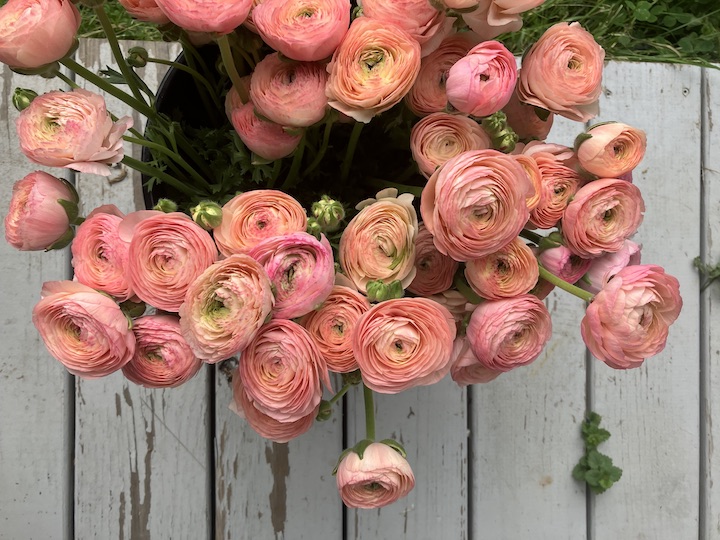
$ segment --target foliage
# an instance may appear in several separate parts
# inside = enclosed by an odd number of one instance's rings
[[[610,439],[610,433],[599,426],[601,418],[596,412],[590,412],[582,425],[582,437],[585,443],[585,453],[573,470],[572,475],[576,480],[585,482],[594,493],[603,493],[622,477],[622,470],[614,465],[612,459],[597,450],[598,445]]]
[[[705,290],[713,281],[720,277],[720,263],[713,266],[708,264],[703,263],[700,257],[695,257],[693,264],[700,274],[704,276],[705,280],[701,286],[701,290]]]

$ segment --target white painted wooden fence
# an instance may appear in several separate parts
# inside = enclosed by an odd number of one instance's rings
[[[606,68],[600,120],[617,119],[647,130],[649,153],[635,176],[648,206],[640,234],[644,262],[661,264],[680,280],[684,306],[664,352],[633,372],[615,371],[589,357],[578,332],[584,306],[566,295],[550,296],[555,335],[539,360],[486,385],[460,390],[451,381],[377,400],[378,435],[395,437],[406,445],[418,484],[409,497],[380,511],[343,510],[330,473],[342,448],[362,437],[360,395],[350,392],[345,422],[337,417],[287,445],[265,442],[227,409],[231,392],[224,377],[208,367],[188,385],[168,391],[151,391],[129,384],[119,373],[103,380],[83,381],[68,375],[47,353],[30,321],[42,281],[71,277],[68,253],[21,253],[0,242],[1,320],[0,334],[0,538],[5,539],[263,539],[564,540],[720,540],[720,462],[712,444],[720,435],[720,282],[702,292],[691,260],[698,255],[715,264],[720,256],[720,190],[720,71],[667,65],[611,63]],[[606,494],[594,496],[570,476],[582,453],[579,425],[587,408],[597,411],[613,436],[602,448],[624,471],[622,480]],[[59,81],[19,76],[5,70],[2,79],[0,178],[4,216],[13,182],[35,168],[19,153],[10,98],[16,85],[42,91],[59,87]],[[86,211],[109,200],[128,212],[139,203],[138,187],[128,180],[110,186],[100,177],[79,175],[76,179]],[[85,64],[96,70],[112,62],[97,42],[84,42],[78,53]],[[559,120],[548,140],[569,144],[582,126]],[[165,43],[148,43],[153,55],[172,57],[177,50]],[[124,111],[112,98],[108,108],[119,115]],[[147,78],[155,82],[160,75],[148,69]]]

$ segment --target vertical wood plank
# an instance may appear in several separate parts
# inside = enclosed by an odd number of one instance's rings
[[[700,253],[700,68],[655,64],[610,63],[607,67],[599,121],[618,120],[645,130],[648,138],[647,155],[634,174],[634,181],[641,190],[646,204],[645,219],[634,241],[643,244],[642,262],[659,264],[679,279],[684,305],[681,315],[671,329],[666,349],[639,368],[625,372],[614,370],[597,361],[593,362],[595,410],[604,417],[604,426],[614,435],[601,449],[624,470],[622,479],[607,492],[594,498],[594,538],[598,540],[668,538],[698,538],[699,427],[698,423],[699,319],[698,276],[692,265],[692,259]]]
[[[210,519],[206,483],[208,472],[207,440],[209,436],[207,419],[208,409],[207,374],[204,368],[195,378],[179,388],[164,390],[148,390],[130,383],[118,372],[104,379],[87,381],[78,379],[76,409],[76,537],[136,539],[159,538],[207,538]],[[143,204],[136,198],[138,178],[130,173],[124,181],[113,184],[98,176],[80,175],[78,185],[84,212],[88,212],[98,205],[112,202],[126,213]],[[79,62],[96,72],[108,65],[114,65],[107,44],[100,40],[89,40],[82,43],[78,52]],[[153,56],[173,59],[178,47],[159,43],[143,43]],[[157,85],[163,72],[149,64],[143,76],[151,88]],[[128,113],[128,107],[116,100],[107,98],[108,110],[120,117]],[[124,50],[138,43],[123,42]],[[137,116],[135,126],[143,129]]]
[[[67,449],[72,442],[67,439],[72,420],[66,416],[67,400],[72,399],[72,388],[63,366],[49,355],[31,320],[32,309],[39,300],[42,282],[69,278],[69,253],[67,249],[53,252],[19,252],[2,240],[0,244],[0,303],[3,307],[0,329],[2,352],[0,356],[0,538],[58,539],[65,538],[70,526],[66,521],[66,495],[68,491]],[[0,82],[0,160],[2,196],[0,202],[2,218],[7,214],[13,184],[30,172],[41,169],[57,176],[67,176],[67,171],[43,168],[28,161],[20,151],[14,123],[18,115],[11,100],[14,89],[18,87],[33,89],[39,94],[64,86],[61,81],[13,74],[6,66],[2,66],[2,78]]]

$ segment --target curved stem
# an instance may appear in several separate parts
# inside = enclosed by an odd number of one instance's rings
[[[363,384],[363,390],[365,414],[366,434],[366,438],[375,441],[375,424],[373,391]]]
[[[541,265],[539,265],[539,271],[540,277],[562,289],[574,295],[587,302],[591,302],[594,297],[592,293],[588,292],[565,281],[551,273]]]
[[[185,184],[172,176],[143,162],[127,156],[122,159],[122,163],[133,169],[138,171],[143,174],[155,177],[176,189],[190,196],[198,196],[202,194],[194,188]]]
[[[346,384],[328,401],[331,406],[335,404],[338,400],[342,398],[353,385],[351,384]]]
[[[56,70],[54,75],[67,84],[70,88],[74,89],[75,88],[79,88],[79,85],[74,81],[65,75],[59,70]]]
[[[214,103],[218,108],[222,107],[220,102],[213,88],[206,78],[196,70],[189,67],[183,64],[176,62],[159,58],[148,58],[148,62],[170,66],[175,69],[182,71],[190,75],[207,89],[209,95],[212,96]]]
[[[274,161],[272,170],[271,177],[267,184],[267,189],[272,189],[281,171],[282,165],[282,159],[278,159]]]
[[[353,128],[343,162],[341,168],[341,177],[340,175],[341,182],[345,182],[348,178],[354,155],[361,132],[364,125],[362,122],[356,122]]]
[[[223,35],[217,38],[217,42],[219,46],[223,63],[232,82],[243,104],[248,102],[249,97],[245,88],[242,83],[241,78],[237,70],[234,60],[231,46],[230,45],[228,35]]]
[[[322,143],[317,155],[313,161],[308,167],[305,172],[307,174],[314,170],[318,166],[319,166],[328,148],[331,131],[332,126],[334,122],[332,120],[328,120],[325,125],[325,129],[323,135]]]
[[[281,190],[286,190],[291,188],[297,183],[296,179],[298,175],[302,160],[306,143],[306,136],[304,132],[299,144],[294,154],[290,170],[286,179],[282,186]]]

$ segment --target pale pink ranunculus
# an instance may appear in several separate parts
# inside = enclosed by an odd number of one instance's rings
[[[344,272],[361,292],[365,293],[368,281],[381,280],[386,283],[397,280],[401,281],[403,288],[407,287],[415,277],[415,240],[418,230],[417,215],[412,203],[414,197],[410,194],[397,195],[397,189],[389,188],[378,193],[377,198],[362,202],[357,207],[360,211],[348,224],[340,239],[338,259]]]
[[[454,276],[460,264],[450,257],[439,252],[434,244],[432,235],[424,225],[420,224],[419,231],[415,241],[415,262],[416,276],[407,288],[411,292],[423,296],[428,296],[441,293],[449,289],[453,282]]]
[[[275,298],[273,317],[283,319],[293,319],[304,315],[320,306],[333,288],[335,273],[335,269],[332,249],[327,239],[323,234],[320,240],[305,232],[297,232],[290,234],[268,238],[249,251],[248,255],[258,261],[264,268],[272,284]]]
[[[224,103],[224,108],[226,116],[232,124],[232,116],[234,111],[242,107],[248,99],[250,88],[251,74],[240,78],[241,86],[240,90],[234,86],[232,86],[226,95]]]
[[[583,289],[593,293],[598,293],[612,277],[619,271],[627,266],[637,265],[641,263],[641,246],[630,240],[626,240],[620,250],[616,252],[607,253],[596,258],[590,260],[590,264],[588,269],[581,280],[576,284]]]
[[[541,4],[545,0],[478,0],[472,3],[465,0],[443,0],[447,2],[469,4],[474,4],[477,8],[469,12],[463,13],[463,21],[484,40],[490,40],[503,33],[518,31],[522,26],[523,22],[520,14]]]
[[[605,54],[592,35],[581,27],[578,22],[556,24],[549,28],[524,56],[519,76],[518,93],[520,100],[576,121],[585,122],[595,117],[599,112],[598,103],[601,92],[602,71]]]
[[[461,293],[454,289],[450,289],[444,291],[441,293],[428,296],[427,298],[442,305],[451,313],[457,324],[461,324],[467,314],[471,312],[475,306],[468,302],[467,298]]]
[[[135,338],[125,315],[117,304],[111,298],[84,285],[73,281],[44,282],[40,300],[33,309],[32,319],[50,354],[62,363],[70,373],[86,379],[93,379],[108,375],[122,368],[133,356],[135,349]]]
[[[202,361],[197,358],[183,336],[178,318],[173,315],[164,315],[156,314],[135,318],[132,329],[136,339],[136,347],[134,356],[122,369],[124,376],[134,383],[149,388],[174,388],[186,382],[196,375],[203,365]]]
[[[247,253],[255,246],[270,237],[305,231],[307,227],[307,217],[304,209],[296,199],[279,190],[262,189],[245,192],[235,196],[222,207],[223,219],[220,226],[213,230],[214,238],[220,252],[226,256],[236,253]]]
[[[552,127],[555,115],[549,112],[544,120],[535,112],[535,108],[531,105],[523,103],[518,97],[516,88],[512,93],[508,102],[502,109],[506,116],[509,125],[518,136],[520,140],[537,140],[544,141],[547,137]]]
[[[0,10],[0,62],[14,68],[29,69],[38,68],[61,59],[68,54],[73,46],[81,20],[80,12],[70,0],[9,0]]]
[[[586,272],[590,267],[592,260],[583,258],[573,253],[564,245],[543,250],[538,257],[539,262],[552,274],[571,284],[576,283]]]
[[[51,167],[63,167],[86,173],[109,176],[111,171],[108,165],[120,162],[124,155],[122,136],[134,123],[128,115],[113,123],[106,109],[105,101],[102,96],[83,89],[78,88],[70,92],[52,91],[36,97],[27,108],[22,111],[15,122],[21,149],[28,159],[36,163]]]
[[[406,95],[404,101],[413,113],[419,116],[425,116],[432,113],[445,111],[447,104],[447,97],[445,87],[448,72],[454,63],[464,56],[479,40],[472,32],[461,32],[446,37],[440,44],[438,48],[428,55],[422,58],[419,72],[415,82]]]
[[[366,297],[350,287],[339,285],[335,285],[321,306],[316,310],[309,313],[301,319],[300,323],[307,329],[316,344],[327,364],[329,370],[338,373],[346,373],[359,369],[352,348],[352,334],[361,315],[370,309],[370,304]]]
[[[562,217],[569,202],[576,192],[582,180],[580,175],[571,165],[567,159],[563,159],[564,155],[557,156],[547,151],[537,151],[530,154],[537,164],[541,174],[540,195],[537,206],[531,211],[530,220],[536,227],[543,229],[549,229],[555,226]],[[532,148],[529,144],[524,150]]]
[[[257,65],[252,75],[250,87],[250,98],[258,114],[263,117],[282,126],[295,127],[308,127],[322,120],[325,114],[328,101],[324,91],[328,76],[325,66],[314,62],[298,62],[281,58],[277,52],[266,56]]]
[[[577,157],[582,167],[587,171],[600,177],[609,178],[618,178],[632,171],[644,158],[647,143],[645,132],[637,128],[619,122],[611,122],[591,126],[582,137],[577,149]]]
[[[156,0],[117,0],[133,18],[142,21],[162,25],[168,24],[170,20],[164,12],[159,8]]]
[[[435,169],[450,159],[466,151],[492,148],[492,142],[489,136],[479,124],[466,116],[437,112],[426,116],[413,126],[410,137],[410,148],[414,159],[423,175],[427,177],[431,176]]]
[[[415,480],[411,467],[405,458],[396,450],[381,442],[373,442],[365,448],[362,458],[352,450],[345,455],[337,467],[336,478],[337,487],[344,504],[348,507],[369,509],[384,507],[404,497],[414,488]]]
[[[605,253],[619,251],[623,246],[624,242],[634,234],[642,222],[645,206],[639,188],[630,182],[618,179],[600,179],[588,183],[579,189],[566,209],[562,219],[562,230],[566,245],[574,253],[584,258],[595,258]]]
[[[456,109],[466,114],[479,117],[490,116],[504,107],[508,102],[515,88],[517,77],[517,68],[514,56],[504,45],[496,41],[485,41],[472,48],[467,55],[459,60],[450,68],[446,82],[446,92],[449,103]]]
[[[253,12],[256,6],[264,2],[262,0],[252,0],[252,7],[248,16],[243,24],[244,27],[257,34],[258,32],[257,28],[253,20]]]
[[[316,410],[322,397],[322,383],[331,388],[326,362],[306,329],[295,322],[283,319],[274,319],[263,326],[241,355],[239,365],[239,373],[248,397],[256,409],[280,422],[296,422]]]
[[[273,161],[287,156],[293,153],[298,146],[302,138],[302,133],[291,133],[287,131],[279,124],[262,119],[255,114],[253,102],[249,101],[243,105],[231,111],[231,123],[246,147],[265,160]]]
[[[497,251],[514,239],[527,222],[529,214],[525,200],[532,195],[533,187],[525,170],[513,157],[494,150],[467,151],[448,161],[432,175],[422,193],[420,208],[424,224],[433,235],[435,244],[439,251],[458,261],[472,260]]]
[[[65,235],[69,233],[69,219],[65,210],[57,200],[77,202],[69,184],[45,172],[35,171],[14,183],[8,213],[4,219],[6,241],[15,248],[22,251],[35,251],[48,249]]]
[[[141,220],[133,227],[128,256],[127,273],[131,287],[141,300],[159,309],[173,312],[177,312],[184,300],[187,291],[196,278],[218,259],[217,249],[209,233],[197,224],[188,216],[175,211],[174,213],[159,213]],[[124,219],[134,219],[131,214]]]
[[[530,363],[538,357],[551,336],[552,326],[551,317],[544,303],[535,296],[529,294],[511,298],[485,302],[479,305],[472,314],[467,329],[467,338],[478,361],[490,369],[505,372]]]
[[[330,106],[360,122],[368,123],[375,116],[391,108],[402,100],[414,83],[420,70],[421,55],[419,43],[403,29],[395,24],[364,17],[359,17],[354,20],[328,65],[329,78],[326,90]]]
[[[265,0],[255,6],[252,13],[252,20],[259,34],[268,45],[288,58],[300,61],[320,61],[332,55],[339,45],[349,28],[351,6],[349,0]]]
[[[449,372],[453,344],[456,334],[455,320],[447,308],[425,297],[392,299],[376,304],[360,318],[353,334],[353,350],[365,385],[377,392],[395,394],[410,388],[435,384]]]
[[[462,387],[475,384],[487,383],[497,378],[504,371],[493,370],[480,363],[472,350],[466,337],[456,337],[453,348],[453,360],[451,364],[451,377],[458,385]]]
[[[597,358],[615,369],[626,369],[638,367],[649,357],[656,355],[664,349],[670,325],[677,319],[683,304],[680,294],[678,280],[665,272],[663,268],[655,265],[635,265],[625,267],[613,276],[593,298],[581,323],[582,337],[591,353]]]
[[[198,276],[189,286],[179,309],[181,329],[189,345],[198,357],[208,363],[216,363],[244,350],[270,316],[274,303],[272,285],[262,265],[247,255],[236,254],[214,263]]]
[[[158,6],[173,23],[185,30],[193,32],[228,34],[232,32],[244,22],[253,6],[252,0],[233,0],[229,2],[225,0],[155,0]]]
[[[493,300],[518,296],[529,292],[537,282],[539,275],[539,269],[537,260],[528,245],[517,237],[498,251],[473,260],[467,261],[464,274],[471,288],[482,298]]]

